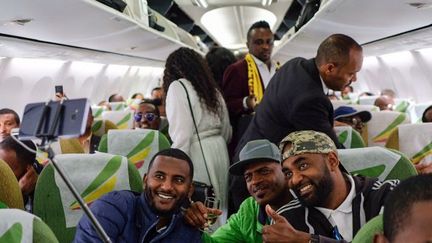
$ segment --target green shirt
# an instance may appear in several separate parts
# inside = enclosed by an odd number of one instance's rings
[[[211,235],[204,233],[202,237],[203,242],[214,243],[222,242],[224,243],[231,242],[258,243],[262,243],[262,231],[263,223],[268,220],[264,210],[260,208],[257,202],[251,196],[242,203],[237,213],[233,214],[228,220],[227,223],[219,228]]]

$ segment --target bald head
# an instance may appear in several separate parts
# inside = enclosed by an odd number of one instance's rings
[[[379,107],[379,108],[381,111],[386,110],[393,110],[393,107],[395,103],[393,98],[389,96],[385,95],[384,95],[377,98],[374,103],[375,106]]]

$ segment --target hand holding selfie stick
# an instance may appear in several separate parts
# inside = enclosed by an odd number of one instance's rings
[[[60,101],[56,107],[54,113],[54,117],[52,125],[48,128],[48,132],[43,134],[42,129],[45,120],[49,120],[49,113],[51,108],[48,102],[45,106],[42,112],[43,113],[39,121],[38,120],[35,136],[42,139],[41,145],[48,153],[48,157],[52,164],[55,170],[56,170],[84,211],[84,212],[89,218],[94,228],[102,240],[107,243],[111,243],[110,239],[104,230],[80,195],[67,176],[63,171],[54,158],[54,154],[50,146],[52,142],[56,140],[57,136],[55,134],[56,130],[62,114],[63,108],[63,101]]]

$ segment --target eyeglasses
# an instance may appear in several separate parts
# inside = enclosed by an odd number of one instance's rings
[[[341,122],[356,126],[364,126],[364,124],[360,118],[358,117],[345,117],[343,118],[337,119]]]
[[[135,122],[139,122],[142,121],[143,116],[148,122],[152,122],[157,119],[158,116],[154,113],[145,113],[139,112],[134,115],[134,118]]]

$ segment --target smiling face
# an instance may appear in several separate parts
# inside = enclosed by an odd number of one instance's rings
[[[136,113],[141,115],[136,116],[134,116],[142,119],[135,120],[135,127],[138,128],[148,129],[157,130],[159,129],[160,121],[160,117],[157,115],[156,108],[154,105],[146,103],[141,103],[143,104],[140,104]]]
[[[155,159],[148,173],[144,176],[145,192],[149,200],[149,203],[156,212],[157,214],[162,215],[168,214],[179,208],[188,197],[192,187],[192,182],[189,165],[186,161],[168,156],[159,155]]]
[[[307,206],[314,206],[325,207],[327,208],[329,200],[331,200],[331,194],[334,188],[334,184],[327,163],[327,154],[318,154],[306,153],[301,155],[292,156],[283,161],[282,168],[288,182],[289,189],[292,189],[302,203]]]
[[[286,189],[286,182],[283,175],[280,164],[270,161],[268,162],[258,162],[248,165],[245,170],[244,175],[249,193],[254,197],[258,204],[263,205],[269,204],[273,206],[283,202],[282,198]]]

